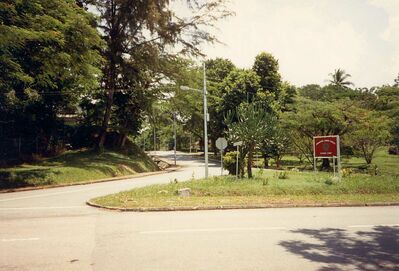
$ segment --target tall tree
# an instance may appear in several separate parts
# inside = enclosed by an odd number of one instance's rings
[[[58,116],[63,113],[73,110],[81,97],[90,93],[99,87],[97,78],[101,76],[99,68],[101,61],[101,57],[99,53],[102,44],[99,34],[93,26],[95,22],[95,17],[81,8],[72,0],[37,0],[25,1],[8,0],[0,2],[0,123],[9,123],[4,127],[15,137],[37,137],[39,141],[36,145],[44,146],[48,151],[51,143],[58,140],[58,130],[63,128],[62,121]]]
[[[367,164],[371,164],[376,150],[380,147],[387,145],[389,141],[391,136],[389,131],[391,126],[389,119],[385,116],[381,116],[381,115],[371,111],[365,110],[358,110],[358,120],[355,125],[353,132],[349,135],[349,140],[353,147],[362,155],[365,160]]]
[[[223,94],[222,85],[223,82],[232,71],[236,69],[235,65],[229,59],[218,58],[214,59],[206,60],[206,72],[208,87],[207,85],[208,94],[208,111],[210,116],[209,125],[209,131],[212,148],[216,155],[217,149],[215,143],[218,137],[223,136],[224,132],[227,128],[224,122],[224,113],[221,109],[222,98]]]
[[[168,76],[167,62],[174,59],[176,55],[171,49],[179,50],[178,53],[190,55],[200,55],[199,45],[203,42],[212,42],[217,39],[201,26],[212,26],[214,22],[231,14],[225,10],[224,0],[215,0],[203,2],[187,0],[188,7],[193,11],[193,16],[186,18],[179,18],[173,11],[169,0],[148,0],[144,1],[122,0],[87,0],[87,4],[93,4],[100,14],[100,27],[107,45],[104,55],[106,59],[104,70],[103,86],[107,93],[105,110],[102,122],[102,131],[98,146],[103,147],[114,104],[114,93],[122,91],[134,91],[135,85],[129,84],[128,88],[121,83],[127,75],[150,79],[150,83],[158,83]],[[150,88],[151,84],[145,87]]]
[[[345,88],[355,84],[348,80],[352,76],[344,71],[346,70],[341,69],[337,69],[333,71],[335,72],[328,75],[332,78],[329,79],[330,84],[340,87]]]
[[[278,60],[274,58],[274,56],[269,53],[263,52],[256,56],[255,61],[252,68],[255,72],[260,78],[260,84],[263,90],[268,92],[274,94],[276,100],[279,98],[281,90],[280,88],[282,83],[281,76],[279,72],[279,67]]]
[[[298,98],[296,106],[296,110],[292,112],[286,112],[284,115],[284,120],[287,124],[285,125],[296,132],[291,133],[293,144],[297,146],[298,150],[310,161],[312,161],[312,139],[314,136],[325,135],[338,135],[342,136],[352,131],[354,123],[357,121],[356,107],[353,102],[345,102],[341,101],[333,102],[318,102],[302,98]],[[322,169],[326,169],[330,168],[329,159],[323,159]]]
[[[226,119],[226,121],[228,128],[228,134],[232,141],[242,141],[243,143],[241,154],[241,162],[248,154],[247,163],[247,170],[248,178],[252,178],[252,172],[253,154],[256,146],[258,146],[271,135],[275,125],[276,125],[276,119],[274,116],[258,105],[253,103],[251,104],[243,104],[234,112],[230,112]],[[244,177],[244,170],[242,162],[241,163],[240,176]]]
[[[399,73],[396,79],[394,79],[394,85],[395,87],[399,87]]]

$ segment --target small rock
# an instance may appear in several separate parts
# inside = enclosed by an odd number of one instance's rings
[[[161,190],[156,193],[160,194],[168,194],[168,191],[166,190]]]
[[[178,190],[178,195],[182,197],[187,197],[191,196],[191,189],[189,188],[183,188]]]

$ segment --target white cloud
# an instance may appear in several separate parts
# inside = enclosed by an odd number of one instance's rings
[[[237,15],[220,24],[218,36],[226,45],[207,46],[204,48],[209,57],[224,57],[229,58],[240,67],[251,67],[255,56],[262,51],[269,51],[279,59],[281,71],[284,79],[298,85],[310,83],[318,83],[323,84],[329,73],[336,68],[342,68],[353,75],[352,79],[357,86],[370,86],[391,83],[395,75],[394,71],[399,72],[399,48],[398,29],[399,1],[371,1],[370,4],[364,1],[320,1],[310,0],[306,1],[236,0],[232,6]],[[378,20],[382,22],[381,17],[385,14],[388,19],[385,28],[379,29],[379,36],[368,29],[381,27],[372,20]],[[346,17],[341,15],[350,8],[351,15]],[[377,10],[384,10],[382,15]]]

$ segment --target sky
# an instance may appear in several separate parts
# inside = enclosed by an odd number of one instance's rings
[[[218,30],[213,30],[218,39],[225,44],[208,44],[203,47],[203,51],[207,54],[207,58],[221,57],[231,59],[239,68],[250,68],[256,55],[263,51],[271,53],[279,60],[280,70],[284,80],[288,81],[298,86],[314,83],[325,85],[330,73],[339,67],[351,75],[356,87],[370,87],[385,84],[392,84],[399,72],[399,0],[232,0],[228,7],[237,14],[217,24]]]

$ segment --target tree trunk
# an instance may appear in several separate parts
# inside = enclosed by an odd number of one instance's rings
[[[124,148],[126,143],[128,134],[126,132],[121,135],[120,148]]]
[[[246,154],[246,151],[242,149],[240,152],[239,157],[239,174],[240,178],[244,178],[245,170],[245,166],[244,162]]]
[[[216,139],[212,138],[211,139],[211,147],[213,151],[215,156],[216,156],[218,152],[216,146]]]
[[[108,125],[111,117],[111,112],[113,101],[113,96],[114,92],[113,90],[109,90],[107,98],[106,108],[102,124],[102,129],[100,137],[98,144],[98,147],[100,150],[104,148],[104,145],[106,137]]]
[[[321,170],[329,170],[330,168],[330,160],[327,158],[323,158],[322,161]]]
[[[269,158],[266,153],[263,153],[262,155],[264,162],[264,168],[268,168],[269,166]]]
[[[277,156],[275,157],[276,167],[278,169],[282,168],[281,167],[281,157]]]
[[[253,148],[254,147],[250,146],[248,152],[247,170],[248,178],[252,178],[253,177],[252,172],[253,153]]]

